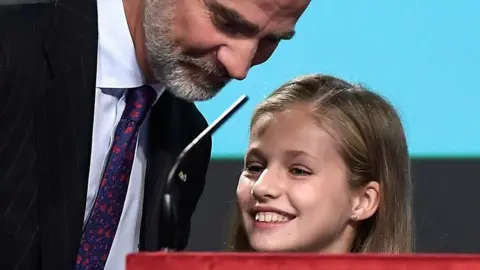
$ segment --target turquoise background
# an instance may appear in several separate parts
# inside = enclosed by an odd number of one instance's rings
[[[311,4],[296,26],[297,34],[293,40],[282,43],[267,63],[252,69],[245,80],[232,82],[213,100],[196,103],[210,123],[242,94],[247,94],[250,100],[213,135],[213,158],[235,158],[242,157],[248,143],[248,123],[254,107],[272,91],[286,81],[300,75],[311,73],[324,73],[338,76],[351,82],[361,83],[389,99],[400,113],[406,130],[411,155],[415,157],[451,157],[480,156],[480,0],[439,1],[427,0],[371,0],[367,1],[341,0],[312,0]]]

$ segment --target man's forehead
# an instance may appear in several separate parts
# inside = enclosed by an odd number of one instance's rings
[[[204,0],[204,1],[218,4],[226,6],[233,8],[256,8],[262,10],[263,12],[270,13],[286,12],[290,13],[294,15],[300,16],[309,4],[310,0]]]
[[[310,1],[311,0],[253,0],[254,2],[258,2],[259,4],[260,5],[266,8],[274,8],[282,10],[304,10]]]
[[[309,0],[203,0],[211,10],[215,10],[226,17],[233,18],[238,22],[243,22],[244,25],[249,25],[249,28],[265,29],[268,24],[273,23],[281,28],[280,32],[273,34],[277,37],[275,39],[289,39],[293,36],[295,32],[293,28],[296,22],[308,5]]]

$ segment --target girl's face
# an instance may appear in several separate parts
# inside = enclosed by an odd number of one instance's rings
[[[348,252],[355,234],[351,223],[352,216],[355,216],[355,208],[360,202],[348,182],[348,170],[341,156],[337,151],[334,139],[318,125],[306,106],[296,106],[286,111],[277,113],[272,118],[259,120],[252,128],[248,150],[245,159],[245,168],[238,182],[237,195],[242,221],[251,246],[254,250],[271,252],[294,251],[339,253]]]

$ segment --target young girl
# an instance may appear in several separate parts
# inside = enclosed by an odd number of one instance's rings
[[[232,247],[234,251],[299,252],[311,252],[334,253],[357,252],[403,253],[412,251],[411,204],[411,187],[408,151],[404,132],[400,119],[392,106],[380,96],[360,87],[330,76],[320,75],[311,75],[298,78],[283,85],[256,108],[250,125],[250,139],[243,172],[238,183],[237,192],[239,215],[232,236]]]

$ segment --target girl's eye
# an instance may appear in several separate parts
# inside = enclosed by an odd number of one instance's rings
[[[244,171],[245,171],[249,173],[255,174],[257,173],[261,173],[263,171],[263,167],[258,164],[247,164],[244,169]]]
[[[312,173],[302,168],[295,167],[290,170],[293,175],[300,176],[307,176],[312,174]]]

